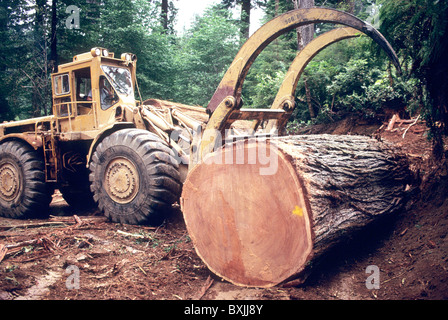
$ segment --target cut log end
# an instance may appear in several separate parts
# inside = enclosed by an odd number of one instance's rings
[[[189,175],[188,183],[184,184],[183,209],[188,230],[198,254],[212,271],[227,280],[235,284],[261,287],[270,286],[283,280],[298,272],[297,265],[302,265],[307,259],[312,247],[310,222],[301,185],[292,166],[280,152],[269,156],[279,160],[275,175],[260,175],[267,166],[257,161],[253,164],[237,164],[237,154],[243,150],[247,160],[250,150],[256,150],[256,144],[247,145],[243,141],[243,145],[235,145],[215,154],[206,160],[207,164],[197,165]],[[225,161],[231,152],[235,161],[233,165]]]
[[[212,272],[237,285],[259,287],[270,287],[295,277],[302,271],[315,254],[337,241],[336,235],[369,222],[375,214],[393,211],[398,205],[392,202],[392,197],[400,197],[401,183],[389,168],[364,168],[373,162],[363,162],[368,158],[380,167],[397,165],[390,158],[380,159],[382,154],[372,140],[356,141],[354,145],[331,141],[331,148],[324,147],[328,137],[324,137],[316,142],[302,137],[282,137],[267,143],[258,141],[242,141],[228,145],[214,153],[192,169],[183,187],[182,208],[188,231],[198,254]],[[372,203],[366,203],[366,189],[376,193],[387,185],[392,189],[377,197],[372,197]],[[375,185],[361,191],[362,197],[357,200],[356,190],[366,183]],[[375,148],[366,148],[374,144]]]

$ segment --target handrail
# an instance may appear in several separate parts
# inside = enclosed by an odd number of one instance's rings
[[[71,131],[73,130],[72,123],[72,118],[79,115],[78,112],[78,108],[80,104],[90,104],[91,106],[91,110],[89,113],[89,115],[92,111],[95,115],[95,111],[94,113],[93,108],[95,101],[69,101],[67,102],[62,102],[54,104],[57,126],[56,126],[58,133],[59,131],[59,120],[62,119],[68,119],[69,125],[69,127]],[[65,104],[67,107],[67,114],[63,113],[62,113],[61,109]],[[75,108],[72,107],[75,106]]]

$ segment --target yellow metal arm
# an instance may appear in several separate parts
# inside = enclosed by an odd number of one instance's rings
[[[283,109],[284,107],[285,101],[294,101],[294,97],[298,82],[303,72],[310,61],[321,51],[333,43],[346,39],[359,36],[363,34],[356,29],[349,27],[339,28],[327,32],[316,38],[306,45],[297,55],[290,67],[277,94],[271,107],[271,109]],[[274,120],[270,120],[264,130],[266,132],[270,132],[276,129],[282,130],[288,119],[285,120],[281,121]],[[293,112],[293,107],[286,111],[290,114]],[[259,121],[254,122],[254,128],[257,126]]]
[[[252,64],[256,58],[266,46],[281,35],[300,26],[315,23],[331,23],[345,25],[363,33],[371,37],[384,49],[400,73],[401,70],[397,55],[386,39],[373,27],[352,15],[338,10],[318,8],[300,9],[291,11],[277,17],[264,25],[247,40],[238,53],[223,78],[207,107],[207,112],[210,116],[198,147],[199,159],[191,160],[190,165],[199,162],[208,153],[212,152],[216,147],[219,138],[223,136],[224,130],[234,118],[229,116],[236,110],[241,108],[241,93],[244,80]],[[277,106],[287,106],[286,111],[291,112],[294,107],[292,90],[296,87],[301,72],[299,67],[292,74],[288,74],[290,85],[286,85],[278,95],[282,96],[275,102]],[[308,58],[305,64],[320,50],[334,41],[322,37],[320,44],[323,48],[309,48]],[[343,29],[342,34],[335,37],[347,38],[356,35],[356,31],[349,29]],[[279,120],[273,120],[272,125]],[[315,54],[309,53],[315,50]],[[285,117],[280,120],[284,121]],[[299,64],[304,62],[296,62]],[[288,94],[284,94],[287,90]]]
[[[303,25],[315,23],[332,23],[345,25],[358,30],[373,38],[386,52],[396,67],[400,69],[398,58],[393,49],[388,42],[377,30],[367,23],[348,13],[332,9],[316,8],[311,8],[307,9],[299,9],[288,12],[275,18],[261,27],[250,37],[239,51],[232,64],[227,71],[207,107],[207,111],[211,114],[226,97],[231,96],[236,97],[236,107],[239,107],[241,100],[241,91],[244,80],[252,64],[256,58],[266,46],[281,35],[293,29]]]

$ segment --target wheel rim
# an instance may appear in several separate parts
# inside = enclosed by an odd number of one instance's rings
[[[123,204],[131,202],[137,194],[139,190],[139,176],[135,164],[129,159],[122,157],[118,157],[114,159],[107,165],[105,173],[105,179],[104,183],[106,191],[112,200],[118,203]]]
[[[20,187],[20,172],[14,164],[7,162],[0,165],[0,197],[7,201],[11,201],[15,199],[19,193]]]

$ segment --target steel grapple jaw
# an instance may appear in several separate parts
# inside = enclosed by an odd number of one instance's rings
[[[242,47],[224,76],[209,103],[206,110],[210,117],[205,128],[210,134],[199,142],[198,148],[203,156],[213,151],[218,137],[213,136],[215,132],[223,137],[225,131],[237,120],[254,120],[254,124],[247,134],[253,134],[256,130],[261,121],[268,121],[267,130],[276,130],[282,132],[294,108],[294,96],[298,81],[305,67],[318,52],[335,42],[364,34],[372,38],[386,53],[397,70],[398,74],[401,74],[401,68],[397,55],[385,37],[371,25],[348,13],[332,9],[318,8],[292,10],[275,18],[264,25],[251,36]],[[252,64],[259,54],[274,40],[283,34],[301,26],[316,23],[327,23],[341,25],[346,27],[335,29],[316,38],[300,51],[291,66],[273,104],[270,109],[242,109],[241,95],[243,82]]]

